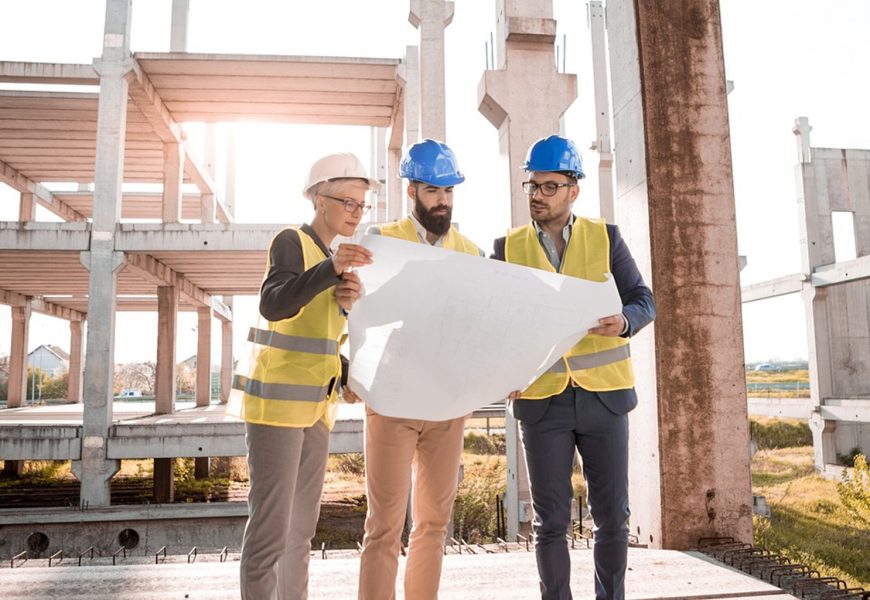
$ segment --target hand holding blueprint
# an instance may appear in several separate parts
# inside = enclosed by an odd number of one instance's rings
[[[433,420],[445,420],[465,415],[480,407],[507,397],[511,391],[524,389],[574,345],[603,317],[620,313],[623,307],[613,279],[598,283],[383,236],[369,235],[360,242],[373,253],[373,264],[357,270],[365,293],[354,305],[349,318],[350,364],[349,387],[374,410],[385,416]]]

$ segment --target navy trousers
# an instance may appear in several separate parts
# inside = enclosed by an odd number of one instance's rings
[[[541,401],[520,401],[527,405],[543,402],[549,403],[542,414],[526,420],[515,411],[521,427],[522,439],[529,474],[534,515],[535,549],[543,600],[568,600],[572,598],[570,587],[570,560],[566,539],[570,524],[570,509],[573,492],[571,480],[576,447],[581,457],[587,486],[587,498],[594,524],[595,600],[624,600],[624,579],[626,567],[628,535],[628,422],[626,414],[616,414],[607,408],[596,393],[569,386],[564,392]]]

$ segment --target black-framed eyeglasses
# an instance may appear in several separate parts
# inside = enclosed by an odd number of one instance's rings
[[[530,196],[534,196],[536,192],[540,190],[542,196],[549,197],[554,196],[561,187],[572,187],[577,184],[573,182],[557,183],[548,181],[540,184],[530,181],[526,181],[522,183],[522,188],[525,193]]]
[[[344,199],[321,193],[320,195],[326,198],[343,203],[345,211],[349,213],[353,213],[357,210],[361,210],[361,214],[366,214],[372,207],[370,204],[360,203],[350,199]]]

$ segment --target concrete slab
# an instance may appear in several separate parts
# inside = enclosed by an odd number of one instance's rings
[[[0,596],[7,600],[40,598],[59,599],[87,597],[96,600],[120,598],[153,600],[189,598],[210,600],[238,598],[238,555],[230,555],[229,562],[219,563],[217,555],[200,556],[194,564],[187,564],[185,556],[169,557],[167,564],[154,565],[152,557],[148,563],[112,565],[103,564],[78,568],[68,559],[58,567],[47,568],[47,561],[30,561],[11,571],[7,561],[0,568]],[[626,597],[632,600],[658,600],[669,599],[700,600],[756,598],[786,600],[795,598],[770,585],[693,553],[660,550],[630,549]],[[526,600],[539,595],[534,554],[523,551],[506,553],[467,555],[450,554],[445,557],[440,597],[446,600],[476,600],[487,598]],[[310,599],[355,599],[359,560],[354,555],[322,560],[317,552],[311,563]],[[572,587],[576,599],[593,598],[592,551],[587,549],[572,550]],[[404,570],[405,560],[400,560],[400,577]],[[401,588],[396,597],[404,598]]]

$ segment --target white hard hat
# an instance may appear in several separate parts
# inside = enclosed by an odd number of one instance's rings
[[[339,153],[326,156],[318,160],[311,166],[307,180],[303,190],[303,195],[310,199],[309,192],[311,188],[320,183],[336,179],[351,178],[366,180],[373,191],[379,191],[382,187],[380,182],[369,177],[361,161],[353,153]]]

